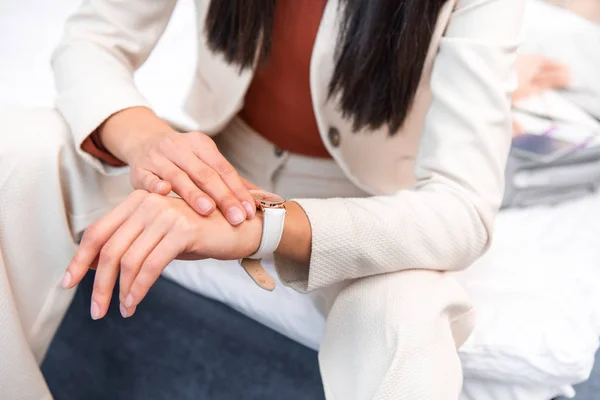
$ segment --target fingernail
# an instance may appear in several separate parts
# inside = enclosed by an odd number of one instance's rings
[[[98,304],[94,301],[92,301],[90,311],[91,316],[93,320],[95,320],[99,319],[100,314],[100,310]]]
[[[63,289],[65,289],[69,288],[72,280],[72,276],[69,271],[66,271],[63,277],[62,281],[62,285]]]
[[[125,306],[128,308],[132,306],[133,306],[134,302],[133,296],[130,294],[128,294],[127,298],[126,296]]]
[[[156,186],[157,190],[157,191],[162,192],[167,189],[167,187],[166,183],[161,181],[162,182],[158,182]]]
[[[126,307],[121,304],[119,306],[120,312],[123,318],[127,318],[128,316],[128,312],[126,308]]]
[[[249,202],[246,201],[242,203],[246,211],[247,216],[250,218],[254,216],[256,211],[256,206],[254,205]]]
[[[202,198],[197,201],[197,205],[199,209],[202,213],[207,213],[211,210],[213,206],[211,202],[208,199]]]
[[[241,208],[236,206],[229,209],[227,213],[227,218],[231,224],[236,225],[238,225],[242,223],[245,219],[245,214],[242,210]]]

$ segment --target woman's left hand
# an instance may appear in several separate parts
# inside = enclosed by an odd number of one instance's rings
[[[260,216],[247,221],[238,226],[232,226],[219,211],[207,216],[200,216],[181,199],[153,194],[138,189],[121,204],[86,230],[76,253],[69,265],[63,281],[63,287],[72,288],[82,280],[88,269],[96,267],[96,273],[92,297],[91,314],[93,319],[99,319],[106,315],[115,283],[120,270],[120,310],[124,317],[131,316],[150,288],[159,277],[164,268],[174,259],[196,260],[208,258],[231,260],[246,257],[258,249],[262,233],[262,220]]]

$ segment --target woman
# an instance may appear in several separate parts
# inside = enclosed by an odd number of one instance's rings
[[[458,399],[462,380],[457,348],[466,340],[473,326],[473,310],[465,293],[447,272],[466,268],[485,251],[491,239],[494,218],[502,198],[504,166],[511,138],[510,97],[516,81],[513,71],[522,7],[520,0],[278,0],[197,1],[198,65],[186,110],[198,122],[198,131],[179,133],[155,115],[133,83],[133,72],[145,61],[165,27],[176,1],[134,3],[123,0],[86,0],[69,21],[64,38],[52,59],[58,91],[57,109],[67,123],[80,156],[104,175],[124,170],[123,165],[131,165],[131,183],[138,190],[88,229],[62,281],[65,288],[76,286],[90,266],[97,268],[91,313],[93,318],[103,318],[119,273],[121,313],[130,317],[162,270],[172,259],[240,259],[252,256],[259,248],[272,250],[281,280],[301,292],[337,287],[319,357],[327,399]],[[256,186],[287,198],[285,220],[273,225],[254,206],[249,189]],[[264,237],[275,237],[267,246]]]

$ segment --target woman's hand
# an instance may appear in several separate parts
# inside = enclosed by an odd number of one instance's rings
[[[91,316],[95,319],[102,318],[107,312],[113,289],[120,270],[120,309],[124,317],[131,316],[140,302],[168,264],[176,258],[190,260],[210,258],[227,260],[243,258],[255,252],[259,248],[262,232],[262,218],[254,218],[238,226],[232,226],[218,211],[207,217],[200,216],[181,199],[154,194],[139,190],[129,196],[124,202],[85,231],[81,243],[66,272],[63,281],[64,288],[72,288],[81,281],[90,268],[97,268],[92,296]]]
[[[522,99],[547,89],[558,89],[566,87],[570,84],[571,80],[570,72],[568,67],[545,57],[540,55],[530,54],[523,54],[518,56],[516,66],[518,81],[518,86],[512,97],[512,103],[513,105]],[[513,136],[520,136],[523,132],[522,127],[515,121],[513,121]]]
[[[148,109],[141,107],[124,110],[112,116],[100,127],[99,134],[102,141],[112,153],[131,167],[131,182],[134,188],[165,195],[173,191],[183,199],[200,215],[210,215],[218,207],[232,225],[238,225],[255,214],[255,206],[245,181],[238,174],[234,167],[223,157],[210,137],[200,132],[179,133],[175,131]]]
[[[571,81],[571,75],[568,67],[564,65],[540,55],[526,54],[518,56],[516,64],[518,79],[518,88],[513,94],[512,98],[513,104],[521,99],[547,89],[567,87]]]

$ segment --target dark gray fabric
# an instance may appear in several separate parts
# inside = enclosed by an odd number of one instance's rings
[[[594,368],[588,381],[579,385],[575,386],[576,393],[575,400],[596,400],[600,399],[600,352],[596,352],[596,359]]]
[[[92,321],[89,315],[90,297],[93,274],[88,274],[79,289],[41,368],[56,400],[235,400],[260,399],[313,400],[324,399],[316,353],[221,304],[197,295],[165,279],[160,279],[131,319],[123,320],[118,312],[118,303],[113,300],[108,317],[99,321]]]
[[[315,352],[290,340],[225,306],[197,295],[165,279],[159,280],[132,319],[124,320],[119,316],[117,304],[113,302],[109,315],[102,321],[92,321],[89,316],[90,297],[93,274],[89,274],[79,288],[75,298],[50,348],[42,369],[56,400],[248,400],[257,399],[324,400]],[[600,398],[600,355],[597,355],[597,363],[589,381],[577,386],[576,400],[596,400]]]

